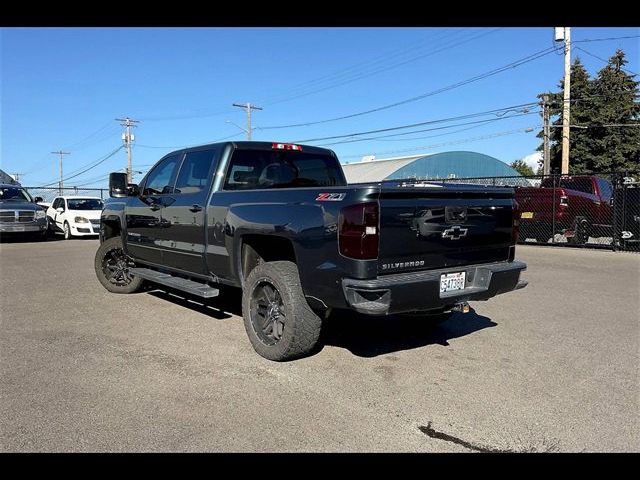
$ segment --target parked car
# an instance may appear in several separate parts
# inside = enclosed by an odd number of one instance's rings
[[[111,293],[133,293],[149,281],[205,298],[218,296],[220,284],[242,288],[242,309],[246,331],[255,350],[266,358],[279,361],[300,357],[314,350],[324,320],[332,309],[351,309],[367,315],[420,314],[425,322],[445,318],[453,311],[469,312],[468,300],[486,300],[526,285],[519,277],[526,264],[514,260],[519,215],[512,188],[451,184],[401,185],[397,183],[348,184],[334,151],[312,146],[261,142],[225,142],[175,151],[162,158],[137,185],[127,183],[126,174],[110,174],[110,196],[103,209],[100,242],[94,265],[98,280]]]
[[[569,243],[584,244],[590,237],[613,236],[612,219],[612,185],[608,180],[594,176],[563,176],[543,178],[540,187],[517,187],[514,193],[521,211],[520,239],[533,238],[540,242],[546,242],[556,234],[563,234]]]
[[[33,235],[39,239],[46,239],[47,229],[47,224],[45,210],[35,203],[43,200],[39,197],[33,198],[26,189],[17,184],[0,184],[0,235],[14,234],[25,233]]]
[[[58,233],[62,233],[65,239],[69,239],[75,236],[83,236],[98,235],[100,230],[100,214],[103,207],[103,202],[99,197],[79,196],[60,196],[55,198],[46,213],[49,232],[53,234]]]

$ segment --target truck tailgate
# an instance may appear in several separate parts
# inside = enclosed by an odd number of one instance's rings
[[[382,274],[440,268],[508,260],[512,237],[513,190],[509,188],[447,185],[443,187],[382,187],[379,198],[380,208],[380,241],[378,263],[378,272]]]

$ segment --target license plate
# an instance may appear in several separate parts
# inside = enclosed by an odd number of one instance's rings
[[[448,292],[453,291],[463,290],[465,286],[465,280],[466,272],[457,272],[455,273],[441,274],[440,285],[440,294]]]
[[[13,229],[14,232],[21,232],[25,231],[25,227],[23,226],[14,226]]]
[[[521,214],[521,218],[524,219],[532,219],[534,215],[534,213],[532,212],[522,212]]]

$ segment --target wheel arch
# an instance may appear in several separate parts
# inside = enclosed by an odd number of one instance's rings
[[[261,263],[275,261],[290,261],[297,264],[295,251],[293,243],[289,238],[274,235],[250,234],[246,234],[241,237],[238,264],[238,275],[241,285],[253,269]]]

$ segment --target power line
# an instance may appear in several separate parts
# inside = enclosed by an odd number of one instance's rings
[[[261,130],[290,128],[320,124],[356,117],[396,107],[402,105],[413,102],[451,90],[498,74],[536,60],[547,55],[559,47],[554,46],[534,53],[503,66],[494,69],[464,80],[401,101],[364,111],[332,118],[316,121],[285,125],[261,127],[257,127]]]
[[[368,137],[323,144],[323,146],[328,146],[348,143],[352,143],[370,140],[376,140],[399,136],[409,135],[413,134],[459,127],[459,126],[476,125],[481,126],[481,125],[503,120],[511,119],[524,116],[539,114],[538,110],[533,112],[526,112],[505,117],[473,121],[438,127],[407,132],[372,137]],[[402,139],[405,140],[416,140],[414,139]]]
[[[108,134],[97,139],[92,138],[102,132],[108,127],[113,124],[108,122],[95,131],[85,137],[81,140],[73,144],[65,146],[63,149],[66,150],[81,150],[85,148],[88,144],[84,146],[79,146],[86,142],[90,139],[92,139],[91,143],[98,143],[106,139],[113,134],[112,129]],[[30,168],[25,172],[21,175],[28,175],[41,168],[39,164],[44,161],[48,154],[44,154],[43,157],[37,160],[32,168]]]
[[[434,148],[451,145],[466,143],[504,136],[519,133],[530,133],[536,128],[540,128],[540,124],[536,126],[528,127],[509,131],[499,132],[478,137],[474,137],[455,141],[442,143],[438,144],[426,145],[404,149],[394,150],[382,152],[376,152],[377,155],[382,154],[404,153],[419,150]],[[371,154],[371,152],[344,156],[340,158],[356,158]]]
[[[142,116],[140,120],[147,122],[161,121],[174,120],[183,120],[196,118],[200,118],[211,117],[225,114],[229,114],[233,110],[227,109],[223,110],[220,110],[209,113],[181,114],[162,116],[152,116],[148,117]]]
[[[141,144],[136,144],[136,147],[139,147],[155,149],[181,149],[194,147],[211,143],[214,143],[229,139],[239,136],[242,133],[237,133],[232,135],[212,140],[208,140],[201,142],[189,145],[173,146],[156,146]]]
[[[627,39],[640,38],[640,35],[634,35],[630,36],[610,37],[604,38],[588,39],[576,40],[572,40],[572,43],[595,42],[602,41],[620,40],[623,39]]]
[[[339,82],[311,91],[295,95],[273,102],[268,103],[268,105],[272,105],[292,100],[331,89],[340,86],[390,70],[425,57],[433,55],[448,50],[477,39],[499,30],[499,27],[488,32],[485,32],[471,36],[462,40],[438,49],[433,50],[428,52],[394,64],[383,67],[380,67],[370,72],[358,74]]]
[[[605,124],[583,125],[568,125],[573,128],[584,129],[610,127],[640,127],[640,122],[635,123],[621,124]],[[562,125],[549,125],[550,128],[562,128]]]
[[[101,140],[107,138],[112,135],[113,131],[115,127],[111,122],[108,122],[102,126],[98,129],[85,137],[81,140],[64,148],[69,149],[78,150],[86,147],[78,147],[99,134],[104,131],[111,127],[109,134],[100,138],[100,140],[92,140],[92,143],[96,143]]]
[[[370,64],[369,66],[379,63],[389,57],[399,56],[418,48],[401,49],[398,54],[387,54],[376,57],[370,60],[358,63],[341,71],[336,72],[313,79],[291,87],[287,89],[287,95],[296,90],[304,91],[304,86],[310,86],[315,83],[321,83],[333,80],[350,75],[358,75],[357,71],[360,66]],[[143,121],[152,121],[179,120],[198,118],[211,117],[225,114],[229,114],[232,111],[227,109],[208,112],[188,114],[178,114],[174,115],[142,117]],[[275,95],[262,100],[262,102],[271,105],[284,102],[293,99],[289,97],[279,98],[283,95]],[[332,85],[332,86],[313,91],[296,96],[295,98],[312,94],[338,85]],[[439,41],[447,37],[461,32],[459,30],[454,32],[446,32],[437,40]],[[465,43],[498,30],[499,28],[477,36],[464,40]],[[358,80],[360,78],[353,78],[347,82]],[[452,48],[458,45],[451,45],[447,48]],[[416,44],[424,43],[424,39]],[[356,72],[349,72],[349,70],[356,70]],[[431,53],[422,55],[423,57]],[[271,99],[275,99],[272,103]]]
[[[125,146],[121,145],[113,151],[90,166],[89,167],[74,175],[72,175],[63,179],[65,181],[75,178],[92,169],[103,163],[117,153],[121,149]],[[55,184],[55,182],[51,182],[40,186],[45,187]]]
[[[313,142],[317,141],[337,139],[384,132],[392,131],[432,124],[443,123],[455,120],[459,120],[472,118],[485,115],[494,114],[511,109],[520,109],[533,106],[538,104],[538,102],[529,102],[524,104],[508,106],[506,107],[479,112],[440,119],[426,121],[390,127],[379,129],[332,136],[300,140],[295,141],[295,143]]]
[[[445,123],[450,121],[468,119],[486,115],[493,114],[500,117],[510,112],[522,112],[526,109],[540,104],[538,101],[520,104],[469,114],[415,123],[402,125],[367,131],[336,135],[332,136],[298,140],[292,140],[292,143],[302,143],[353,137],[357,136],[416,127],[430,124]],[[624,92],[617,92],[619,93],[591,95],[571,98],[566,101],[570,102],[574,102],[587,99],[604,97],[612,95],[620,95]],[[564,100],[560,99],[552,104],[563,104]],[[409,134],[418,132],[407,132]]]
[[[582,52],[603,62],[606,64],[609,64],[609,60],[604,59],[594,54],[589,52],[581,47],[577,46],[579,47],[574,47],[578,50],[582,51]],[[635,75],[637,76],[638,74],[630,70],[621,67],[620,69],[631,75]]]
[[[412,50],[423,48],[415,46],[423,43],[427,40],[432,38],[432,36],[427,36],[418,42],[414,43],[411,47],[407,48],[396,49],[392,51],[352,65],[343,69],[301,83],[293,86],[287,89],[289,93],[299,90],[305,90],[302,87],[337,79],[354,73],[353,70],[362,70],[377,63],[383,62],[389,58],[399,57]],[[440,32],[445,34],[436,40],[441,41],[444,37],[458,34],[462,29],[456,31]],[[261,100],[268,105],[272,98],[278,98],[278,95]]]
[[[406,138],[385,138],[381,141],[390,142],[406,142],[444,136],[451,135],[465,131],[481,127],[485,125],[494,121],[496,119],[488,119],[490,120],[485,120],[480,123],[470,126],[463,128],[437,134],[433,135],[429,135],[416,137]],[[412,131],[408,133],[413,133]]]

